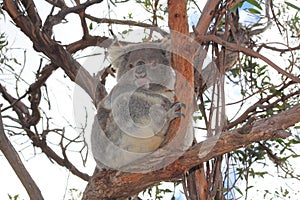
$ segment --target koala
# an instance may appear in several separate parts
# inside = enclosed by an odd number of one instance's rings
[[[170,66],[170,56],[165,46],[160,43],[143,43],[124,47],[114,47],[109,52],[110,57],[117,74],[117,83],[111,91],[97,106],[97,113],[95,117],[92,129],[91,142],[92,153],[97,163],[98,168],[103,169],[111,168],[120,170],[134,161],[151,153],[159,148],[165,137],[171,121],[175,118],[185,116],[179,110],[186,106],[181,102],[174,103],[174,88],[176,79],[174,70]]]

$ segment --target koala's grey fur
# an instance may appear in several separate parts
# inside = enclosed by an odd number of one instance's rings
[[[176,112],[185,105],[181,103],[174,103],[174,96],[175,74],[173,70],[170,66],[170,57],[168,53],[167,47],[160,43],[142,43],[144,44],[132,45],[125,47],[115,47],[109,51],[113,66],[117,69],[117,84],[112,90],[100,103],[97,107],[97,114],[92,129],[91,144],[93,154],[99,168],[109,168],[120,169],[133,161],[146,155],[158,149],[164,139],[170,123],[174,118],[183,116],[180,112]]]

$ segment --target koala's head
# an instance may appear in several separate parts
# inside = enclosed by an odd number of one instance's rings
[[[130,81],[135,83],[139,87],[144,85],[148,85],[152,83],[157,84],[161,84],[168,87],[175,84],[175,74],[173,70],[170,65],[170,57],[167,47],[161,43],[141,43],[143,44],[131,45],[124,47],[115,47],[111,49],[110,54],[114,68],[117,70],[117,80],[118,82],[125,77],[127,82]]]

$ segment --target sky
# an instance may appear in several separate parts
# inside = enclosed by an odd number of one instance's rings
[[[23,162],[35,181],[41,188],[43,196],[47,199],[70,199],[69,189],[73,188],[82,190],[85,188],[86,182],[70,174],[68,170],[50,162],[48,158],[38,150],[35,156],[33,150],[28,144],[28,140],[23,137],[15,137],[11,140],[20,153]],[[53,100],[52,107],[53,117],[64,123],[78,124],[78,114],[74,114],[74,105],[73,97],[82,93],[78,93],[78,88],[74,88],[71,82],[65,78],[62,70],[57,70],[54,75],[47,83],[49,86],[49,93]],[[0,31],[4,30],[7,34],[10,46],[19,47],[13,52],[13,56],[17,56],[19,60],[24,60],[24,51],[29,59],[26,60],[26,66],[38,66],[42,55],[31,50],[32,44],[28,38],[18,31],[9,21],[9,19],[0,20]],[[0,175],[1,179],[6,181],[0,181],[0,199],[8,199],[7,194],[13,195],[20,194],[21,199],[29,199],[25,190],[15,174],[2,154],[0,154]],[[54,30],[56,39],[68,42],[81,38],[80,31],[74,29],[76,23],[71,23],[73,16],[70,16],[70,23],[64,24],[64,29],[60,26],[56,26]],[[128,14],[121,7],[110,13],[107,13],[107,8],[102,4],[89,12],[101,13],[105,17],[120,18]],[[83,166],[80,159],[74,155],[73,158],[79,168],[86,173],[92,174],[95,164],[92,158],[88,159],[87,167]],[[261,185],[261,189],[272,189],[273,182],[277,181],[274,176],[269,179],[262,181],[258,179],[256,184]],[[36,1],[38,10],[41,10],[42,19],[44,20],[50,10],[43,1]],[[91,66],[91,70],[98,70],[102,66],[92,67],[88,59],[78,59],[85,66]],[[197,12],[190,12],[190,24],[195,24],[195,20],[197,20],[199,15]],[[94,30],[95,34],[106,34],[107,30],[104,26],[99,26]],[[34,75],[28,67],[23,73],[23,77],[30,77],[34,80]],[[183,199],[182,189],[178,188],[176,191],[176,199]],[[124,28],[116,26],[114,28],[114,32],[121,32]],[[141,16],[143,19],[144,12],[135,12],[135,16]],[[241,16],[249,20],[249,15],[241,12]],[[90,52],[96,52],[96,49],[91,49]],[[141,10],[138,6],[133,10]],[[89,52],[81,52],[78,56]],[[167,187],[173,187],[170,185],[163,185]],[[68,131],[76,131],[71,128]],[[59,102],[65,102],[63,105]],[[84,102],[89,100],[87,98]],[[293,186],[295,183],[291,183]],[[169,197],[165,197],[167,200]]]

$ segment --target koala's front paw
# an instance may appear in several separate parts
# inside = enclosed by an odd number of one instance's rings
[[[177,102],[173,104],[168,112],[168,117],[170,121],[178,117],[185,117],[185,115],[183,113],[179,112],[178,111],[183,108],[186,108],[186,105],[184,103],[180,102]]]

